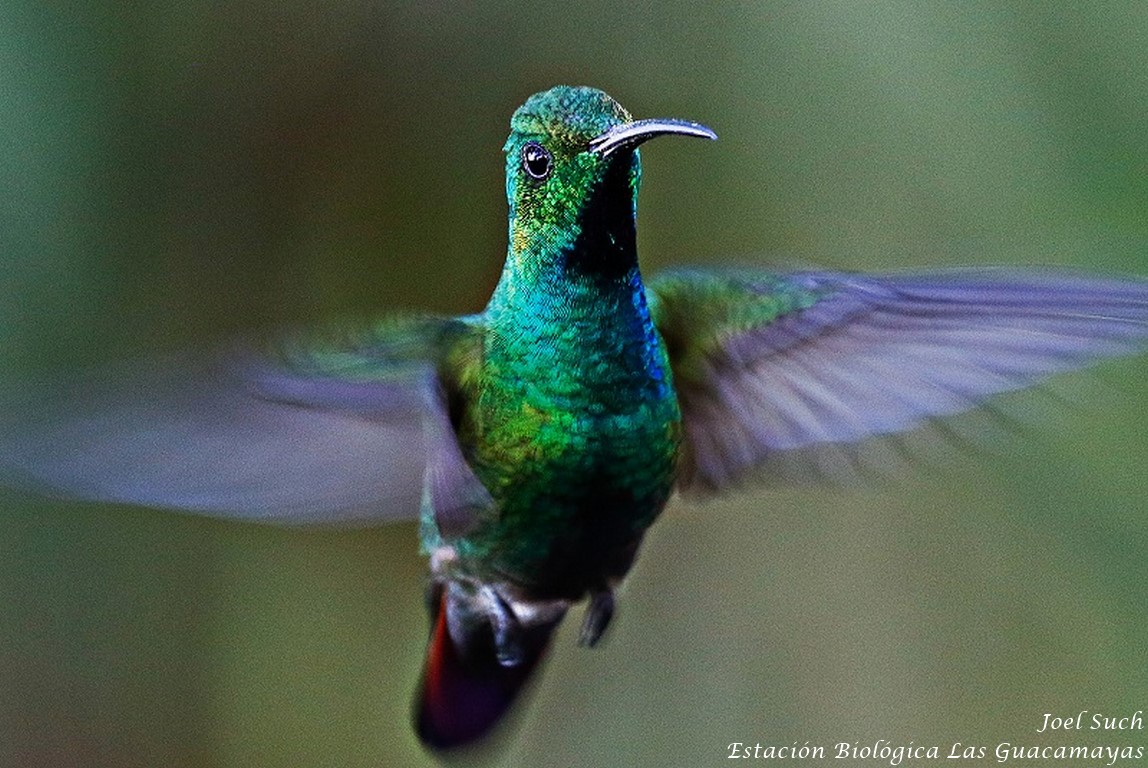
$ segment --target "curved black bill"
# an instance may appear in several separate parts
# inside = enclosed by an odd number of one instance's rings
[[[665,135],[679,135],[716,140],[717,136],[712,130],[703,125],[689,121],[673,119],[647,119],[627,123],[611,128],[590,141],[589,150],[605,157],[620,149],[630,149],[652,138]]]

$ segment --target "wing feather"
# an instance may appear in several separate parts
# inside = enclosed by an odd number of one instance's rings
[[[681,482],[684,489],[720,489],[788,451],[802,454],[796,461],[807,473],[834,472],[834,464],[857,464],[859,453],[843,447],[873,437],[893,434],[973,408],[990,396],[1023,388],[1057,373],[1083,367],[1096,360],[1141,351],[1148,339],[1148,281],[1057,271],[985,269],[915,274],[860,275],[844,273],[678,272],[659,277],[649,284],[656,325],[666,340],[683,409],[688,457]]]
[[[439,443],[455,440],[445,413],[438,370],[441,357],[466,328],[455,321],[423,318],[381,324],[368,332],[293,340],[264,355],[235,351],[206,362],[185,358],[153,360],[77,382],[66,396],[33,396],[34,405],[9,409],[0,438],[0,480],[34,491],[79,499],[127,503],[243,519],[294,524],[366,524],[418,517],[428,453],[436,458],[436,476],[473,478],[469,472],[453,471],[441,463],[462,460],[459,451]],[[443,488],[450,483],[436,482],[439,497],[474,496],[474,489]]]

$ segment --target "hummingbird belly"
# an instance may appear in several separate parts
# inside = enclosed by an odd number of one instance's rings
[[[644,533],[664,507],[673,487],[680,432],[680,418],[676,401],[670,398],[641,404],[627,413],[548,413],[524,409],[521,420],[510,419],[503,427],[528,439],[515,441],[513,450],[497,451],[498,462],[476,461],[476,471],[496,501],[497,516],[455,545],[460,557],[484,578],[509,581],[540,599],[577,599],[589,592],[613,586],[627,573],[636,555]]]

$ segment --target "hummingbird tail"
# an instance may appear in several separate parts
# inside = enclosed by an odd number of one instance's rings
[[[463,648],[457,645],[450,632],[447,603],[450,598],[444,589],[429,642],[420,690],[415,703],[416,729],[424,745],[437,750],[449,750],[473,744],[486,736],[506,714],[548,649],[550,638],[562,617],[558,615],[551,624],[536,626],[516,637],[517,657],[512,664],[501,661],[489,623],[469,624],[476,636],[468,638]]]

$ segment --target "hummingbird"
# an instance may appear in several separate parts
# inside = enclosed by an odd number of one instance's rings
[[[505,146],[508,244],[503,270],[485,310],[466,316],[400,315],[363,327],[295,335],[260,351],[237,347],[198,367],[157,361],[79,385],[49,419],[20,421],[0,443],[2,479],[46,493],[280,523],[374,523],[417,518],[429,570],[430,638],[414,712],[415,729],[428,748],[449,750],[478,742],[497,726],[546,656],[554,631],[574,607],[584,603],[578,642],[592,648],[603,637],[615,612],[615,591],[634,563],[646,533],[675,494],[705,496],[759,477],[821,477],[853,462],[866,441],[915,429],[1099,359],[1140,352],[1148,339],[1148,280],[1051,269],[960,269],[878,274],[757,269],[679,269],[645,280],[636,248],[636,212],[641,173],[639,146],[664,135],[716,140],[710,128],[680,119],[634,119],[617,101],[595,88],[560,86],[531,96],[512,116]]]

